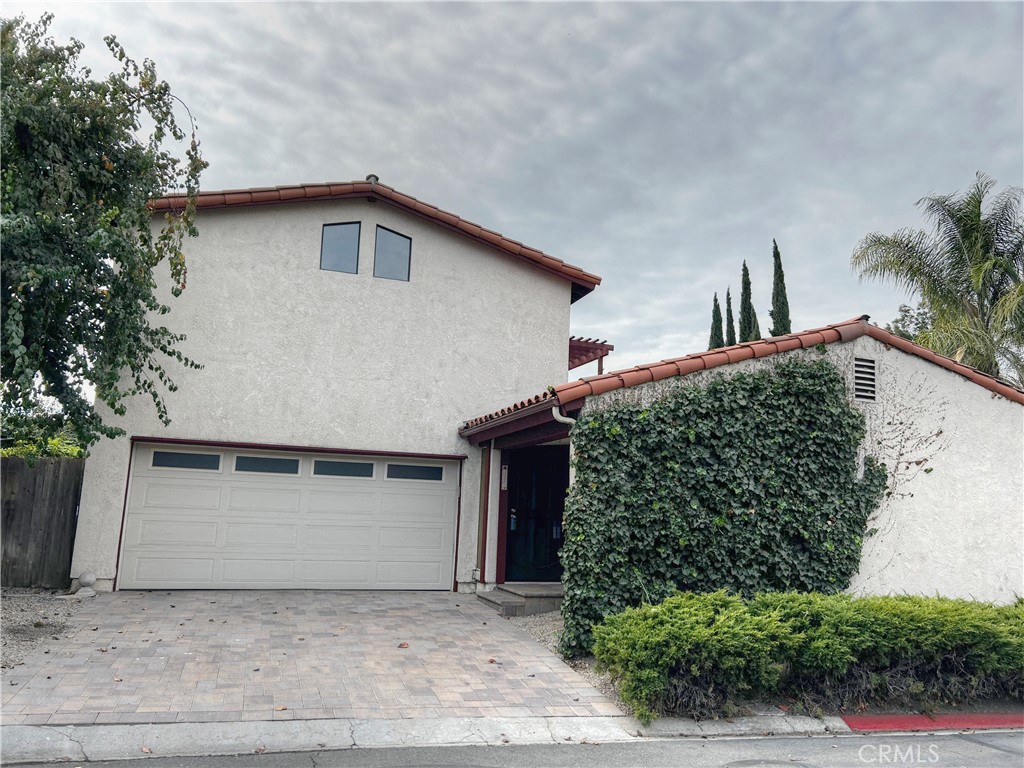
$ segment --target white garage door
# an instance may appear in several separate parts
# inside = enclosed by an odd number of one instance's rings
[[[272,589],[452,589],[459,462],[209,448],[202,446],[136,444],[130,483],[118,584],[123,589],[181,588]]]

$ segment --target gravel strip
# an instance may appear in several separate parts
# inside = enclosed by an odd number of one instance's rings
[[[559,611],[520,617],[509,617],[508,620],[553,652],[558,654],[558,646],[563,628],[563,619]],[[620,697],[617,686],[608,674],[598,672],[595,668],[596,660],[591,656],[578,659],[569,659],[565,662],[603,694],[626,715],[633,715],[631,708]]]
[[[9,669],[22,664],[25,656],[34,650],[43,649],[58,639],[71,625],[71,620],[84,603],[85,599],[69,597],[62,592],[42,589],[12,588],[3,588],[0,593],[0,668]]]

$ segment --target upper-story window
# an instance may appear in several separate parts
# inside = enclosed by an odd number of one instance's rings
[[[378,225],[376,229],[376,237],[374,261],[374,276],[391,279],[406,281],[410,281],[411,239],[398,233]]]
[[[320,265],[321,269],[356,274],[358,270],[358,258],[360,231],[360,222],[350,222],[348,223],[327,224],[323,226]]]

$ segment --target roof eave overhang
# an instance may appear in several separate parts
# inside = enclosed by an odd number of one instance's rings
[[[472,426],[460,428],[459,435],[469,441],[472,445],[477,446],[487,441],[550,422],[556,421],[550,410],[558,404],[558,400],[553,399],[547,399],[510,413]]]

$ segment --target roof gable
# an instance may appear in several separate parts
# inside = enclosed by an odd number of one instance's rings
[[[554,406],[576,407],[589,397],[650,382],[715,368],[749,359],[766,357],[784,352],[839,342],[847,342],[866,335],[884,344],[924,359],[961,376],[980,386],[1024,406],[1024,392],[990,375],[941,355],[869,323],[867,314],[844,322],[798,333],[734,345],[590,377],[552,387],[546,392],[490,414],[465,422],[459,433],[466,437]]]
[[[845,342],[867,335],[887,345],[921,358],[960,375],[981,386],[1016,402],[1024,404],[1024,392],[990,375],[941,355],[867,322],[869,318],[865,315],[844,322],[789,335],[760,340],[702,352],[566,383],[555,387],[554,391],[560,403],[564,404],[582,398],[661,379],[714,368],[748,359],[764,357],[791,350],[838,342]]]
[[[504,253],[571,282],[573,302],[586,295],[601,283],[601,278],[582,269],[441,209],[413,198],[375,180],[348,182],[336,182],[204,192],[198,194],[196,202],[197,209],[210,209],[308,202],[342,199],[366,199],[377,200],[428,220],[474,241]],[[172,195],[151,200],[150,206],[155,212],[184,209],[186,198],[182,195]]]

